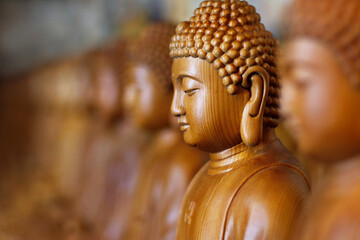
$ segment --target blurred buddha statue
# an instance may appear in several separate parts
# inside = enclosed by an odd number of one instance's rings
[[[95,50],[85,56],[85,60],[88,64],[92,86],[92,102],[91,128],[88,134],[88,139],[85,145],[85,153],[81,161],[81,171],[78,172],[80,180],[78,194],[75,199],[75,217],[68,224],[73,231],[71,236],[76,239],[90,239],[104,236],[112,222],[111,220],[114,210],[118,205],[127,210],[133,198],[134,186],[137,176],[139,155],[147,144],[149,138],[147,134],[139,134],[139,131],[135,131],[127,117],[123,105],[124,55],[127,44],[121,39],[103,48]],[[116,221],[116,231],[121,231],[124,224]],[[124,209],[123,214],[127,215]]]
[[[120,129],[122,112],[121,96],[122,88],[122,79],[118,76],[117,70],[111,60],[110,53],[108,51],[109,47],[105,47],[93,51],[85,55],[84,59],[87,63],[92,85],[92,98],[91,102],[92,108],[92,114],[89,115],[91,126],[87,134],[87,140],[84,147],[84,153],[79,163],[77,195],[74,200],[76,203],[77,213],[85,228],[92,229],[93,232],[99,219],[98,218],[104,210],[106,195],[106,188],[108,177],[108,172],[112,158],[114,157],[117,146],[122,144],[121,138],[117,137],[122,133]]]
[[[107,51],[102,53],[102,60],[98,58],[98,63],[92,66],[96,69],[93,73],[94,79],[94,109],[100,119],[97,123],[100,127],[92,145],[88,145],[89,154],[84,160],[84,164],[93,174],[84,178],[83,189],[84,194],[80,203],[82,210],[82,214],[90,227],[94,228],[91,237],[101,237],[101,239],[111,240],[114,239],[118,240],[125,230],[127,225],[135,193],[136,185],[140,170],[140,155],[148,145],[151,138],[151,134],[142,131],[133,123],[133,119],[131,118],[126,100],[128,94],[124,85],[126,78],[124,70],[126,65],[124,59],[128,44],[122,40],[118,40],[107,47]],[[89,175],[89,171],[84,171],[83,175]],[[90,237],[85,235],[85,239]]]
[[[287,39],[282,60],[283,83],[282,103],[284,115],[301,151],[326,166],[326,175],[314,194],[304,226],[300,231],[301,239],[359,239],[360,233],[360,173],[360,28],[360,2],[356,0],[337,1],[333,0],[294,0],[290,6],[287,17],[286,35]]]
[[[141,165],[136,186],[136,193],[130,216],[125,216],[129,224],[125,232],[119,239],[175,239],[177,219],[184,193],[191,179],[204,163],[207,158],[206,154],[193,149],[184,144],[179,130],[171,126],[170,113],[170,106],[173,93],[171,79],[171,59],[168,52],[168,46],[175,29],[172,25],[164,23],[157,23],[149,26],[141,37],[130,45],[128,57],[129,65],[126,71],[126,78],[129,82],[127,90],[129,93],[127,103],[132,111],[131,115],[138,128],[152,135],[151,141],[139,159]]]
[[[304,201],[309,192],[309,183],[305,173],[300,165],[283,146],[275,135],[274,130],[278,123],[279,112],[278,108],[279,82],[275,59],[277,51],[277,42],[260,21],[260,16],[253,7],[244,1],[232,0],[203,1],[195,11],[189,22],[184,22],[178,25],[170,46],[170,54],[173,58],[172,77],[175,90],[172,106],[172,114],[178,117],[178,122],[186,143],[210,153],[210,160],[197,174],[190,184],[183,201],[177,228],[177,239],[207,240],[207,239],[289,239],[298,215],[303,207]]]
[[[84,153],[84,146],[87,140],[87,136],[88,132],[91,127],[89,119],[88,103],[91,86],[88,72],[83,60],[82,56],[72,59],[66,60],[54,69],[50,69],[50,72],[44,74],[42,80],[44,84],[40,90],[45,98],[49,99],[49,105],[44,104],[48,111],[52,113],[47,123],[43,121],[43,126],[39,125],[37,129],[44,128],[44,132],[51,130],[50,136],[55,136],[55,142],[51,152],[48,150],[48,160],[51,164],[54,174],[54,179],[57,184],[57,191],[65,198],[70,199],[77,195],[78,191],[78,182],[80,161]],[[48,130],[44,127],[52,128]]]

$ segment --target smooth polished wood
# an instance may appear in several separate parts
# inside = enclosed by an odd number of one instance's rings
[[[140,65],[132,64],[127,70],[127,78],[129,81],[129,91],[134,91],[134,95],[129,103],[132,103],[132,117],[137,127],[143,131],[150,132],[152,138],[148,146],[142,153],[139,159],[140,169],[136,186],[135,187],[136,191],[130,213],[127,218],[128,224],[126,232],[122,235],[121,239],[174,239],[176,231],[176,227],[177,219],[183,196],[188,185],[191,179],[204,163],[207,155],[185,145],[178,130],[170,127],[170,107],[172,92],[170,88],[166,88],[158,79],[152,70],[147,65],[139,64]]]
[[[295,239],[315,239],[319,240],[332,239],[359,239],[360,231],[360,208],[358,204],[360,197],[359,173],[360,169],[360,114],[358,110],[360,106],[360,70],[359,66],[360,56],[360,19],[358,13],[360,6],[359,1],[305,1],[293,1],[288,14],[287,38],[282,59],[282,75],[284,80],[282,97],[283,113],[288,123],[289,128],[299,146],[299,150],[313,159],[315,163],[325,165],[326,173],[309,204],[309,209],[304,219],[303,226],[295,236]],[[303,27],[305,23],[317,21],[317,26]],[[328,14],[319,14],[323,12]]]
[[[260,143],[255,146],[248,146],[242,141],[239,129],[243,113],[238,109],[244,109],[244,105],[248,103],[249,92],[244,89],[241,93],[234,95],[229,95],[219,79],[218,72],[208,63],[202,60],[193,58],[174,59],[173,67],[174,81],[176,85],[172,109],[173,114],[179,117],[180,127],[187,143],[210,152],[210,162],[206,164],[191,182],[184,199],[178,224],[177,239],[250,239],[261,236],[267,239],[288,239],[297,216],[301,210],[306,196],[309,190],[307,179],[299,163],[293,158],[276,138],[273,130],[265,129]],[[196,88],[196,93],[189,92],[189,88],[182,84],[188,84]],[[191,76],[192,81],[178,78],[178,76]],[[255,127],[250,131],[256,131]],[[227,116],[223,121],[223,116]]]
[[[183,196],[188,185],[195,174],[204,164],[209,155],[191,148],[184,143],[181,134],[178,130],[168,128],[157,133],[148,149],[145,151],[141,160],[142,164],[141,172],[137,187],[137,193],[130,220],[131,224],[123,239],[175,239],[177,222]]]
[[[146,151],[153,138],[152,134],[148,132],[145,132],[138,128],[131,119],[126,118],[113,130],[117,139],[116,142],[122,144],[117,144],[110,160],[109,167],[107,170],[107,178],[106,191],[103,208],[97,217],[98,231],[99,235],[104,239],[109,240],[114,240],[123,239],[122,237],[127,230],[131,217],[130,219],[133,204],[136,198],[137,186],[141,171],[141,159],[142,153]]]
[[[80,215],[84,220],[90,224],[95,224],[98,215],[103,207],[102,205],[106,197],[105,188],[107,180],[107,172],[113,154],[117,146],[123,143],[118,141],[118,126],[121,122],[122,110],[122,106],[121,102],[122,96],[122,80],[118,74],[105,48],[92,51],[84,56],[84,60],[88,68],[92,90],[91,98],[88,105],[92,107],[92,114],[88,115],[91,127],[88,131],[87,141],[84,145],[84,152],[80,159],[78,176],[79,186],[75,200]],[[118,60],[122,59],[120,54]]]
[[[276,52],[276,41],[260,22],[260,16],[256,13],[255,8],[244,1],[222,1],[203,1],[189,22],[184,22],[179,25],[170,45],[170,54],[173,58],[172,77],[175,90],[172,105],[172,114],[177,117],[185,142],[210,153],[210,161],[197,174],[188,188],[183,201],[177,229],[177,239],[289,239],[310,188],[307,176],[301,165],[283,146],[276,137],[274,130],[278,123],[279,113],[278,103],[279,85],[275,60]]]
[[[171,126],[170,115],[170,108],[173,91],[171,79],[171,60],[169,56],[167,47],[175,30],[174,26],[162,23],[149,26],[141,37],[129,45],[128,65],[125,71],[125,78],[127,82],[125,93],[125,109],[129,111],[129,117],[139,132],[148,133],[151,138],[146,148],[140,152],[139,160],[137,159],[139,170],[134,188],[136,194],[130,199],[131,205],[126,209],[122,205],[117,206],[116,213],[112,221],[112,225],[122,219],[126,227],[119,234],[117,239],[175,239],[176,225],[183,196],[191,179],[204,163],[208,155],[190,147],[184,144],[179,131]]]
[[[75,215],[72,220],[76,226],[74,233],[69,233],[70,237],[78,239],[92,239],[100,236],[105,239],[117,239],[125,227],[128,216],[127,212],[134,198],[135,183],[139,173],[139,162],[140,154],[148,144],[150,139],[150,134],[144,133],[135,129],[133,124],[124,113],[123,102],[123,72],[124,68],[119,62],[123,62],[125,42],[118,41],[105,48],[95,50],[84,56],[90,73],[92,85],[92,96],[90,103],[92,113],[89,117],[92,127],[89,131],[84,153],[81,160],[81,170],[78,174],[80,179],[80,186],[75,200]],[[117,215],[116,222],[113,221],[114,213],[118,211],[120,205],[122,216]]]

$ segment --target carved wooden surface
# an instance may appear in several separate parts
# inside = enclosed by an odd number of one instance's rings
[[[172,78],[175,90],[172,106],[172,114],[177,117],[185,142],[202,150],[210,152],[210,162],[201,169],[188,187],[178,222],[177,239],[289,239],[292,233],[299,214],[309,193],[310,187],[306,174],[301,166],[282,145],[276,138],[273,128],[277,126],[279,114],[279,86],[276,62],[277,44],[271,33],[265,30],[254,7],[243,1],[219,1],[203,1],[190,20],[179,24],[170,46],[170,54],[173,58]]]
[[[262,236],[267,238],[288,239],[304,203],[304,199],[307,195],[309,190],[308,180],[299,164],[287,151],[276,138],[272,130],[265,129],[260,143],[256,146],[250,147],[243,143],[239,131],[242,113],[237,110],[244,109],[244,104],[248,102],[243,94],[229,95],[219,79],[217,71],[208,63],[202,60],[192,58],[174,59],[173,73],[176,92],[173,100],[172,113],[178,116],[181,130],[187,143],[212,152],[210,161],[197,175],[187,190],[178,222],[178,239],[221,239],[225,237],[229,239],[241,238],[246,239],[256,236]],[[227,116],[226,122],[221,120],[223,115]],[[255,127],[250,131],[256,131]],[[200,117],[195,115],[200,113]]]
[[[130,117],[139,130],[151,134],[151,140],[139,158],[140,168],[135,188],[135,195],[127,218],[126,229],[120,239],[175,239],[177,220],[182,199],[187,186],[194,175],[204,163],[208,155],[190,147],[184,144],[180,132],[171,126],[170,111],[171,99],[173,95],[171,77],[171,59],[168,54],[167,46],[175,29],[172,25],[162,23],[149,26],[145,34],[129,46],[129,62],[126,72],[127,87],[126,91],[130,93],[125,100]]]

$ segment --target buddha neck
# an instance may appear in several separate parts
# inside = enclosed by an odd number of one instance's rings
[[[248,147],[243,143],[240,143],[240,144],[233,147],[220,152],[210,154],[210,159],[214,161],[218,161],[226,159],[231,158],[234,156],[238,156],[239,154],[243,154],[243,152],[247,150]]]
[[[225,173],[230,171],[235,168],[234,167],[242,162],[247,161],[245,160],[249,157],[248,154],[248,147],[243,143],[240,144],[235,146],[229,149],[216,153],[212,153],[210,154],[210,158],[208,172],[209,175],[216,175]]]
[[[228,172],[232,170],[238,166],[244,164],[248,159],[252,159],[257,153],[263,150],[265,146],[267,146],[272,143],[277,139],[273,130],[270,130],[264,133],[263,138],[260,144],[254,147],[248,147],[245,143],[241,143],[235,146],[217,153],[210,153],[210,157],[208,173],[210,175],[215,175],[222,174]]]

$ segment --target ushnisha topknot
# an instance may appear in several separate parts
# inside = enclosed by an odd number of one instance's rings
[[[332,49],[350,80],[356,87],[360,88],[360,0],[347,0],[343,1],[335,0],[294,0],[287,10],[285,15],[286,21],[284,34],[287,39],[299,37],[304,37],[316,39],[324,43]]]
[[[269,93],[264,116],[264,126],[273,128],[278,125],[279,113],[279,87],[278,74],[276,65],[277,41],[270,32],[265,29],[264,25],[260,23],[261,19],[254,6],[250,5],[245,1],[233,0],[213,0],[201,2],[200,7],[195,10],[194,15],[189,21],[183,22],[177,26],[176,33],[173,37],[170,46],[170,57],[175,58],[190,57],[199,58],[207,61],[213,65],[218,71],[223,83],[229,94],[236,94],[238,87],[242,85],[243,75],[250,66],[261,66],[269,73],[270,79]]]
[[[169,56],[168,51],[168,46],[170,42],[171,38],[175,32],[175,26],[167,23],[154,23],[146,28],[143,34],[139,38],[128,44],[127,56],[127,60],[131,63],[140,63],[145,65],[150,66],[151,70],[157,74],[157,78],[166,90],[172,90],[171,72],[171,68],[172,60]]]

